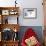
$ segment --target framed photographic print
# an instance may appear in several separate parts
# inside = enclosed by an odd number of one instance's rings
[[[2,10],[2,15],[9,15],[9,10]]]
[[[37,8],[25,8],[23,9],[24,15],[23,14],[24,18],[36,18],[37,16]]]
[[[9,13],[11,15],[16,15],[18,12],[15,10],[10,10]]]

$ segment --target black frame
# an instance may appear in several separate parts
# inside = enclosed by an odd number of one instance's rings
[[[37,17],[37,8],[24,8],[23,11],[23,18],[28,19],[36,19]],[[29,11],[27,10],[32,11],[34,9],[36,13],[36,16],[34,17],[25,17],[25,10]]]

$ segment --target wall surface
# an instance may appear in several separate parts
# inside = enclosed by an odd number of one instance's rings
[[[22,2],[23,1],[19,1],[21,2],[21,6],[22,8],[20,9],[29,8],[37,8],[37,18],[35,19],[24,19],[23,16],[23,10],[21,10],[22,12],[20,16],[20,22],[22,26],[43,26],[43,19],[44,15],[43,17],[43,11],[42,0],[25,0]]]
[[[44,23],[43,22],[44,19],[43,12],[42,0],[17,0],[17,2],[18,4],[16,5],[20,7],[20,11],[19,24],[22,26],[43,26]],[[26,8],[37,8],[37,18],[35,19],[24,19],[23,16],[23,9]],[[10,1],[6,0],[0,0],[0,6],[2,7],[6,6],[5,7],[15,6],[15,5],[14,1],[16,0],[8,0]]]
[[[44,26],[46,26],[46,0],[44,0]]]
[[[45,46],[46,46],[46,0],[44,0],[44,40]]]

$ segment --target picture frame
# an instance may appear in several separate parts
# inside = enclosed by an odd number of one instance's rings
[[[2,10],[2,15],[9,15],[9,10]]]
[[[11,15],[16,15],[18,12],[15,10],[10,10],[9,13]]]
[[[24,18],[33,19],[37,18],[37,8],[24,8],[23,11],[23,16]]]

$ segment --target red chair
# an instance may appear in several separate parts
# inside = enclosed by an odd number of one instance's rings
[[[37,35],[36,34],[33,30],[32,28],[28,28],[24,35],[24,37],[22,39],[21,46],[27,46],[25,42],[26,38],[27,40],[28,38],[33,36],[37,39]],[[35,46],[41,46],[40,42],[37,40],[38,42],[37,43]]]

